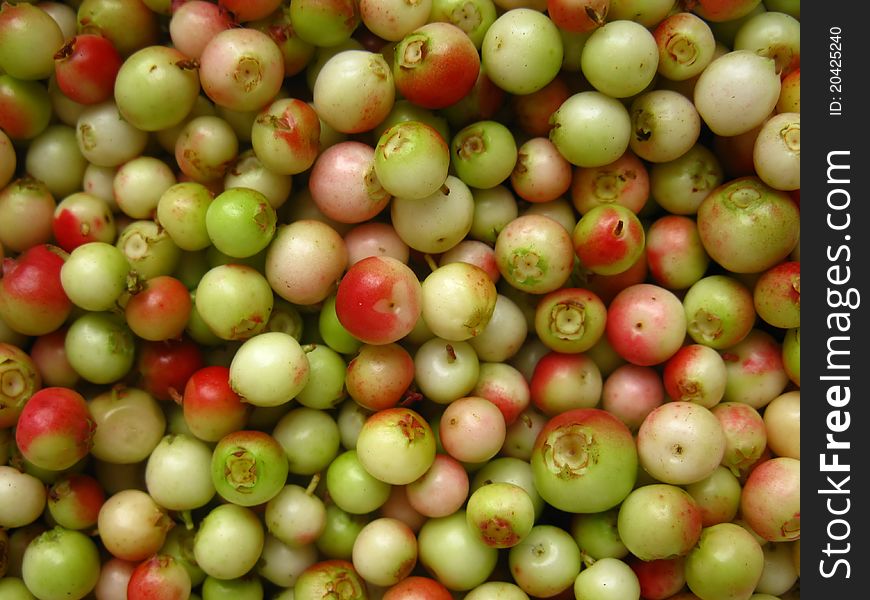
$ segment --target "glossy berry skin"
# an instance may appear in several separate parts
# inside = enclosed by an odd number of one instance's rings
[[[196,310],[214,334],[225,340],[244,340],[264,331],[267,324],[274,305],[274,296],[267,280],[256,268],[246,265],[232,262],[212,268],[202,276],[196,288],[195,303]]]
[[[88,105],[99,103],[112,98],[114,90],[114,82],[123,61],[110,40],[102,36],[93,34],[80,34],[65,43],[55,55],[55,74],[58,87],[69,98],[75,102]]]
[[[85,533],[57,526],[35,534],[23,551],[20,564],[20,578],[23,582],[24,594],[16,594],[14,590],[9,594],[4,589],[4,596],[9,597],[40,598],[84,598],[95,588],[100,576],[101,558],[97,543]]]
[[[402,121],[386,129],[379,139],[374,153],[373,164],[376,180],[380,182],[384,190],[397,197],[412,199],[422,199],[435,193],[445,184],[450,164],[450,152],[444,139],[435,128],[417,121]]]
[[[206,209],[206,227],[215,249],[236,259],[248,258],[265,249],[276,232],[277,215],[266,197],[258,191],[248,188],[228,188],[216,196]]]
[[[54,19],[45,11],[38,7],[26,3],[5,3],[0,9],[0,70],[17,79],[33,81],[45,79],[52,73],[52,54],[63,42],[63,33]]]
[[[619,507],[617,525],[620,538],[632,554],[643,560],[656,560],[685,555],[690,551],[697,541],[702,529],[702,521],[701,510],[691,495],[679,486],[659,483],[638,487],[629,494]]]
[[[535,330],[539,338],[547,347],[558,352],[569,353],[585,352],[595,345],[603,334],[606,320],[606,307],[600,298],[588,289],[565,287],[543,296],[536,304],[534,322]]]
[[[96,478],[87,474],[71,473],[62,477],[50,486],[48,493],[47,508],[52,517],[60,526],[70,529],[82,530],[96,525],[100,508],[105,501],[106,495],[103,487]]]
[[[296,35],[304,41],[318,46],[329,47],[336,46],[348,40],[360,22],[359,7],[358,2],[351,0],[297,0],[291,4],[289,9],[290,19]]]
[[[440,440],[445,452],[457,460],[468,463],[478,463],[489,460],[499,452],[506,436],[506,426],[500,409],[492,402],[482,397],[466,396],[450,403],[441,416],[438,427]]]
[[[174,152],[176,161],[183,177],[189,183],[196,182],[215,186],[216,182],[226,177],[229,168],[238,156],[238,142],[236,134],[229,123],[219,117],[207,114],[194,116],[189,114],[181,123],[168,129],[175,132],[179,126],[182,128],[175,139]],[[199,106],[207,103],[201,96],[196,99],[192,112]]]
[[[155,277],[147,281],[143,290],[133,296],[126,305],[125,312],[128,325],[137,336],[150,341],[160,341],[179,337],[183,332],[192,309],[192,302],[187,288],[176,278],[167,275]]]
[[[636,214],[645,206],[650,195],[650,177],[647,167],[633,152],[627,151],[613,162],[597,167],[581,167],[574,170],[570,192],[572,202],[579,213],[584,214],[596,206],[613,203],[624,206]]]
[[[541,89],[556,77],[565,58],[564,48],[558,28],[542,11],[543,7],[537,10],[522,5],[502,13],[487,30],[481,44],[481,59],[483,68],[493,83],[510,94],[520,95],[532,93]]]
[[[363,425],[357,440],[356,450],[360,462],[371,475],[380,480],[393,485],[406,485],[422,477],[432,464],[436,455],[435,439],[431,428],[424,418],[411,409],[398,407],[382,410],[369,417]]]
[[[201,52],[199,73],[202,89],[209,98],[218,105],[234,111],[247,111],[260,110],[274,98],[280,88],[284,73],[283,58],[280,50],[273,40],[266,34],[251,28],[232,28],[220,32],[211,39]]]
[[[137,371],[142,378],[139,386],[159,400],[170,400],[175,396],[179,397],[184,390],[187,382],[194,373],[205,366],[202,352],[197,344],[187,337],[182,337],[178,339],[150,342],[146,341],[139,345],[137,355]]]
[[[259,113],[252,128],[251,136],[253,149],[266,168],[273,172],[290,175],[298,174],[310,168],[318,156],[321,128],[317,113],[307,102],[293,98],[278,99]]]
[[[735,273],[757,273],[769,269],[787,257],[797,244],[800,232],[800,211],[786,192],[772,189],[755,176],[746,176],[726,182],[711,192],[699,206],[697,217],[698,230],[703,246],[712,259],[726,269]]]
[[[282,298],[297,305],[314,305],[322,301],[333,292],[347,265],[348,254],[346,244],[339,234],[329,224],[313,219],[299,219],[289,224],[280,226],[268,246],[265,256],[265,274],[274,292]]]
[[[685,566],[685,575],[686,583],[693,596],[701,598],[750,598],[761,577],[765,563],[764,552],[755,536],[736,523],[729,522],[714,525],[703,529],[697,545],[686,557]]]
[[[721,350],[735,345],[747,336],[755,323],[756,318],[751,291],[737,279],[723,275],[710,275],[697,281],[688,289],[683,297],[683,305],[685,309],[688,333],[694,341]]]
[[[315,46],[302,39],[293,28],[289,4],[284,4],[281,9],[274,12],[268,17],[252,22],[250,26],[267,34],[276,43],[284,58],[284,74],[288,77],[302,73],[314,57]]]
[[[607,306],[617,294],[627,287],[645,282],[649,273],[648,261],[645,253],[641,253],[637,261],[626,270],[615,275],[601,275],[590,272],[582,281],[584,286],[599,296]]]
[[[520,145],[517,151],[517,161],[510,176],[510,181],[515,192],[522,198],[530,202],[543,203],[556,200],[565,194],[571,187],[573,170],[571,165],[561,156],[553,143],[545,136],[530,139]]]
[[[618,505],[633,489],[637,474],[638,458],[634,440],[629,429],[613,415],[597,408],[583,408],[566,411],[550,419],[538,435],[531,458],[535,486],[544,500],[558,509],[573,512],[600,512]]]
[[[680,348],[665,364],[662,373],[662,380],[666,391],[670,398],[677,401],[690,401],[711,408],[721,401],[725,390],[727,373],[724,360],[718,352],[709,346],[698,344],[687,344]]]
[[[300,574],[294,587],[295,597],[301,600],[312,600],[336,594],[328,590],[341,590],[341,597],[346,600],[364,600],[368,597],[364,581],[356,571],[350,561],[339,559],[331,559],[318,562],[308,567]]]
[[[458,102],[443,109],[443,114],[451,125],[458,127],[480,120],[494,119],[504,104],[508,96],[507,92],[495,84],[487,73],[482,64],[476,81],[469,93]]]
[[[677,297],[671,292],[662,287],[651,284],[642,283],[627,287],[616,295],[609,305],[605,330],[606,337],[617,353],[629,362],[642,366],[651,366],[667,360],[682,346],[687,330],[686,317],[682,305]]]
[[[468,526],[465,509],[460,509],[447,516],[428,519],[418,533],[419,561],[422,566],[449,589],[455,592],[468,591],[484,583],[493,572],[498,561],[498,549],[484,545]]]
[[[426,24],[407,35],[396,47],[393,73],[397,90],[409,101],[425,108],[434,109],[444,108],[459,101],[471,90],[477,79],[480,68],[480,57],[472,41],[460,28],[452,24],[436,22]]]
[[[680,12],[667,17],[656,26],[653,32],[659,51],[659,61],[658,70],[659,74],[673,81],[682,81],[699,75],[713,58],[715,49],[715,39],[712,31],[706,22],[690,12]]]
[[[53,214],[57,206],[52,192],[44,182],[29,175],[15,180],[0,188],[0,244],[4,247],[5,253],[11,256],[37,245],[52,242],[52,230]],[[16,168],[16,158],[10,142],[7,142],[12,153],[11,161],[6,157],[0,157],[0,170],[9,168],[10,172]],[[28,227],[22,227],[21,223],[27,223]],[[26,169],[32,164],[29,160]],[[4,253],[0,252],[0,261]]]
[[[57,204],[52,221],[52,231],[54,235],[56,244],[68,252],[72,252],[75,248],[88,242],[99,241],[111,243],[115,240],[117,233],[117,228],[112,210],[102,199],[85,192],[77,192],[66,197]]]
[[[414,273],[408,266],[393,258],[382,256],[372,256],[358,262],[348,269],[337,289],[335,308],[339,321],[352,335],[365,343],[374,344],[394,343],[412,331],[422,313],[422,286]]]
[[[320,119],[333,129],[348,134],[365,132],[374,129],[387,117],[394,103],[396,91],[391,70],[382,54],[363,50],[348,50],[332,56],[320,69],[311,87],[313,105]]]
[[[602,386],[602,392],[601,407],[619,418],[633,431],[637,431],[648,414],[664,402],[664,387],[659,373],[653,367],[645,367],[629,364],[619,366],[609,374]]]
[[[751,472],[743,487],[741,494],[741,514],[754,532],[766,540],[776,542],[792,541],[800,539],[800,460],[788,457],[777,457],[764,462]]]
[[[365,0],[359,0],[359,10],[362,23],[369,30],[382,46],[384,41],[398,42],[408,33],[430,20],[446,21],[449,19],[437,19],[429,17],[433,4],[432,0],[425,0],[418,2],[389,2]],[[372,42],[373,47],[376,42]]]
[[[429,274],[423,282],[423,306],[422,317],[431,331],[438,337],[452,341],[464,341],[477,336],[485,329],[493,314],[497,297],[497,290],[489,275],[481,268],[466,262],[453,262],[442,265]]]
[[[526,214],[511,220],[497,235],[495,246],[496,261],[502,278],[513,287],[522,291],[537,294],[548,293],[560,288],[567,280],[574,266],[575,257],[570,233],[556,221],[544,215]]]
[[[216,442],[226,435],[244,427],[252,407],[243,403],[239,395],[234,392],[229,383],[229,368],[221,366],[207,366],[192,374],[185,387],[182,402],[184,419],[193,434],[204,441]]]
[[[603,383],[599,368],[591,358],[583,353],[564,353],[551,351],[540,358],[534,368],[529,384],[531,402],[540,412],[551,417],[572,409],[596,407],[601,396]]]
[[[143,0],[113,0],[109,2],[102,0],[84,0],[78,4],[77,19],[79,32],[99,34],[109,39],[115,46],[120,54],[125,57],[144,47],[158,43],[160,34],[160,25],[157,12],[152,11]]]
[[[649,228],[646,239],[646,253],[649,269],[654,280],[664,287],[673,290],[685,289],[700,279],[706,271],[709,264],[709,259],[701,244],[694,219],[681,215],[666,215],[656,220]]]
[[[641,591],[641,596],[650,600],[664,600],[678,593],[685,586],[684,557],[653,560],[641,560],[636,557],[631,557],[627,562],[637,577]]]
[[[17,423],[15,435],[16,443],[24,458],[38,467],[57,471],[69,468],[87,455],[91,448],[95,425],[85,400],[80,394],[70,389],[53,387],[43,389],[33,395],[24,407]]]
[[[198,63],[192,60],[176,49],[163,46],[150,46],[137,51],[126,59],[119,69],[114,86],[114,97],[122,117],[139,130],[156,131],[180,124],[193,108],[200,91]]]
[[[288,458],[278,441],[267,433],[254,430],[237,430],[220,439],[214,449],[212,459],[211,469],[212,481],[218,494],[227,501],[240,506],[253,506],[266,503],[278,494],[286,482],[288,473]]]
[[[625,271],[633,265],[644,250],[645,238],[643,228],[635,213],[621,205],[614,204],[597,206],[584,214],[575,227],[572,236],[575,251],[583,266],[594,273],[602,275],[614,275]]]
[[[531,532],[535,518],[534,505],[528,493],[521,486],[508,482],[493,482],[476,489],[469,498],[466,511],[466,517],[469,525],[482,542],[488,546],[498,548],[508,548],[517,545]]]
[[[428,577],[411,575],[386,590],[383,597],[384,600],[451,600],[452,596],[447,588],[442,584],[436,580]]]
[[[726,439],[725,449],[721,462],[722,466],[729,468],[736,478],[749,472],[756,466],[767,448],[767,432],[764,420],[756,409],[749,405],[741,402],[726,401],[721,402],[710,409],[719,422]]]
[[[785,329],[790,329],[800,326],[800,261],[786,261],[771,268],[760,276],[753,290],[753,300],[756,311],[760,318],[773,326]]]
[[[604,24],[610,7],[610,0],[547,0],[547,13],[551,19],[561,30],[578,33],[590,32]]]
[[[477,383],[470,394],[487,399],[499,409],[508,429],[530,405],[530,396],[529,385],[520,371],[507,363],[493,362],[484,362],[479,365],[479,373]]]
[[[551,126],[549,122],[550,117],[569,96],[571,92],[566,79],[558,76],[542,88],[533,93],[512,97],[511,102],[518,125],[522,131],[533,137],[544,137],[548,136]]]
[[[185,566],[175,558],[169,555],[158,554],[140,563],[133,571],[127,586],[127,599],[132,600],[185,600],[190,597],[191,580]]]
[[[25,140],[34,138],[47,128],[51,119],[52,113],[51,99],[45,86],[36,81],[30,81],[18,80],[7,74],[1,74],[0,79],[0,128],[11,140]]]
[[[407,350],[397,344],[385,344],[383,345],[363,345],[358,353],[347,365],[345,385],[350,396],[360,405],[371,410],[381,410],[394,407],[401,401],[414,379],[414,362]]]
[[[391,197],[379,180],[374,170],[374,149],[370,145],[355,141],[349,140],[332,145],[319,154],[311,170],[308,184],[313,202],[324,215],[340,223],[361,223],[371,219],[386,207]]]
[[[62,325],[72,311],[72,304],[64,291],[60,277],[60,271],[66,259],[66,253],[54,246],[43,244],[29,249],[14,259],[8,258],[3,261],[2,268],[3,276],[0,280],[0,316],[13,330],[26,335],[41,335],[49,333]]]
[[[186,55],[193,59],[199,59],[203,49],[210,39],[219,32],[234,26],[235,22],[233,16],[220,6],[201,0],[197,0],[188,2],[180,3],[173,2],[172,14],[168,26],[170,39],[175,47]]]

